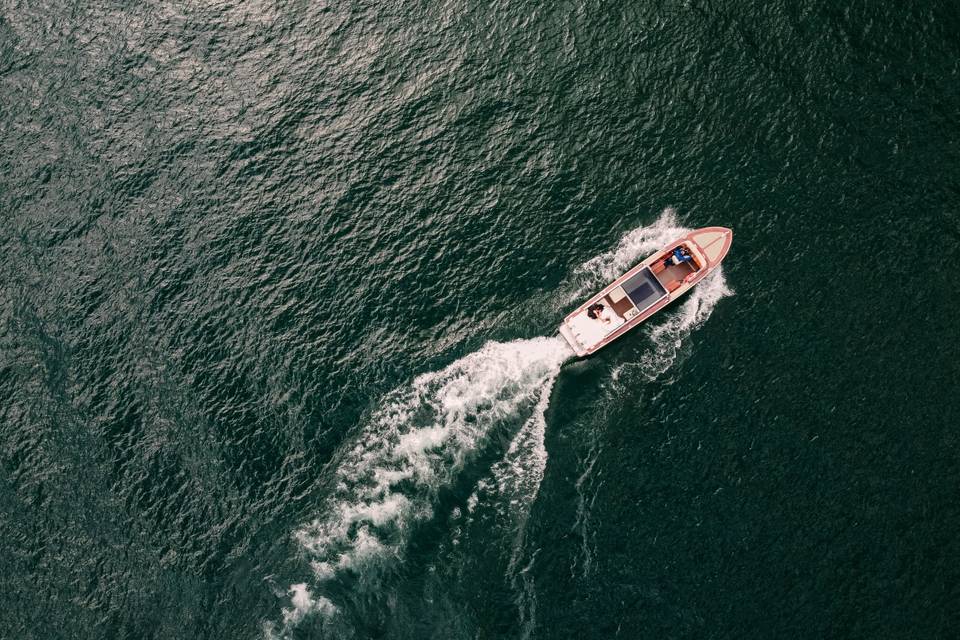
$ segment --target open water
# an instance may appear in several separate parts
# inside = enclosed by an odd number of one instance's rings
[[[415,2],[1,0],[0,22],[0,638],[328,638],[332,639],[955,638],[960,634],[960,145],[960,13],[955,2]],[[722,269],[645,326],[588,360],[576,361],[554,331],[563,315],[605,283],[685,230],[712,224],[734,228],[734,245]]]

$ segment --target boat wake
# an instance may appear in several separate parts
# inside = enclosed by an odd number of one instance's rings
[[[418,526],[433,519],[441,493],[455,484],[464,470],[492,440],[510,433],[504,426],[511,423],[517,428],[500,461],[493,464],[468,501],[470,512],[491,514],[504,538],[494,541],[509,547],[505,576],[514,590],[523,636],[529,635],[535,624],[536,599],[531,570],[537,554],[525,545],[526,524],[546,469],[545,418],[553,386],[562,365],[574,355],[562,337],[489,343],[439,371],[426,373],[388,395],[334,460],[329,492],[314,520],[293,534],[311,563],[312,581],[292,585],[286,590],[291,603],[283,609],[282,620],[264,624],[267,638],[287,638],[308,615],[332,625],[354,604],[383,585],[384,576],[398,569]],[[730,293],[719,269],[693,289],[678,309],[668,311],[646,331],[654,345],[637,361],[615,369],[611,380],[615,387],[625,367],[638,367],[646,378],[656,378],[673,364],[686,336],[708,318],[717,301]],[[573,302],[596,290],[660,247],[689,230],[678,225],[673,210],[666,210],[653,225],[632,230],[612,250],[589,260],[576,269],[560,298]],[[588,515],[582,494],[578,523],[585,531]],[[577,484],[578,494],[592,471],[594,459]]]
[[[490,436],[496,426],[531,410],[544,412],[549,390],[563,363],[574,355],[561,337],[492,343],[436,372],[427,373],[388,396],[352,445],[342,451],[336,467],[332,492],[315,521],[294,533],[297,540],[310,557],[316,583],[290,586],[291,607],[284,609],[282,626],[267,624],[267,637],[283,637],[308,614],[317,613],[330,618],[338,613],[338,605],[324,593],[324,586],[340,578],[351,577],[365,587],[375,587],[380,576],[401,558],[416,524],[432,519],[439,492],[454,482],[458,473]]]

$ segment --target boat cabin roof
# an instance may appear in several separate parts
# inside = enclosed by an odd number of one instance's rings
[[[667,291],[649,268],[645,267],[633,276],[622,283],[622,287],[629,298],[640,312],[645,310],[667,295]]]

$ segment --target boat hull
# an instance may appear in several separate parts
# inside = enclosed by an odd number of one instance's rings
[[[707,227],[693,231],[671,243],[625,273],[589,299],[566,317],[559,327],[560,333],[578,356],[583,357],[596,352],[641,324],[689,290],[718,267],[727,254],[732,243],[732,230],[724,227]],[[690,273],[676,286],[670,286],[665,296],[650,306],[643,309],[628,319],[620,319],[624,321],[599,339],[584,339],[584,331],[577,331],[584,326],[587,308],[601,300],[609,301],[611,292],[623,292],[623,285],[635,280],[639,274],[661,261],[681,245],[690,250],[700,268]]]

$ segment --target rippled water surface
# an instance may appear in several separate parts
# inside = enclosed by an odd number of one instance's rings
[[[960,277],[960,11],[951,3],[766,3],[284,2],[79,3],[0,1],[0,637],[23,638],[944,638],[958,635],[960,440]],[[576,361],[554,331],[563,315],[608,281],[685,231],[710,224],[734,228],[734,243],[724,267],[652,321],[589,360]]]

